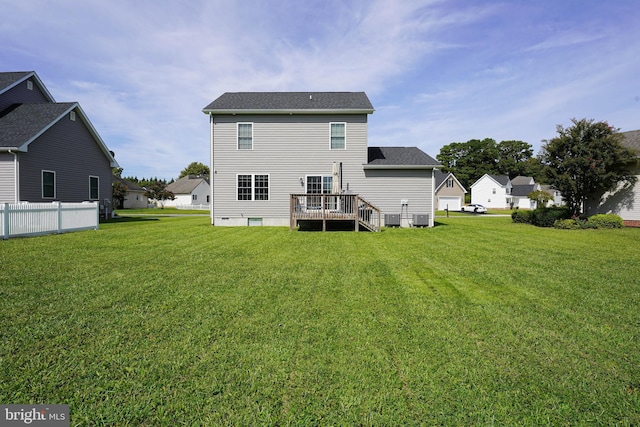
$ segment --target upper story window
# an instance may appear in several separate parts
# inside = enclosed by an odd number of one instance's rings
[[[237,149],[240,150],[253,150],[253,123],[237,123]]]
[[[453,185],[453,180],[452,178],[448,178],[446,182],[446,187],[449,188],[453,188],[454,184]]]
[[[330,147],[332,150],[337,149],[346,149],[345,134],[346,123],[330,123],[330,127],[331,137]]]
[[[27,85],[27,89],[29,90],[33,90],[33,81],[29,80],[28,79],[26,83]]]

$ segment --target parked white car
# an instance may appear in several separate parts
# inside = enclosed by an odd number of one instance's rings
[[[485,213],[487,212],[487,210],[483,205],[477,204],[470,204],[461,207],[461,212]]]

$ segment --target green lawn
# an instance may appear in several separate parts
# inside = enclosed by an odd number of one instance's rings
[[[564,231],[511,223],[510,218],[470,217],[439,218],[434,229],[386,229],[379,233],[327,232],[291,232],[286,228],[253,227],[233,228],[211,227],[206,217],[139,218],[101,224],[100,230],[0,241],[0,403],[68,403],[73,425],[399,425],[640,425],[640,229]]]

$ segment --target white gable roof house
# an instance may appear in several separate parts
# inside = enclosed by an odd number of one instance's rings
[[[509,209],[512,202],[511,192],[512,188],[511,182],[508,176],[504,175],[497,175],[485,174],[471,185],[471,204],[480,204],[488,208],[503,209]]]
[[[166,189],[174,194],[175,200],[166,200],[164,205],[168,207],[189,208],[202,205],[209,205],[210,193],[210,187],[208,179],[201,176],[187,175],[168,185]]]
[[[216,225],[241,226],[252,225],[288,226],[292,229],[310,223],[321,224],[323,231],[338,223],[351,224],[352,229],[377,231],[384,225],[434,226],[434,170],[440,163],[415,147],[368,147],[368,115],[375,111],[365,92],[226,92],[203,109],[210,119],[211,168],[211,224]]]

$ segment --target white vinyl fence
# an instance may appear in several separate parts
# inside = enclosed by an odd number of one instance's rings
[[[55,202],[51,203],[40,203],[0,204],[0,232],[3,239],[18,236],[24,236],[48,234],[91,229],[98,229],[99,219],[99,206],[97,202],[70,203]]]

